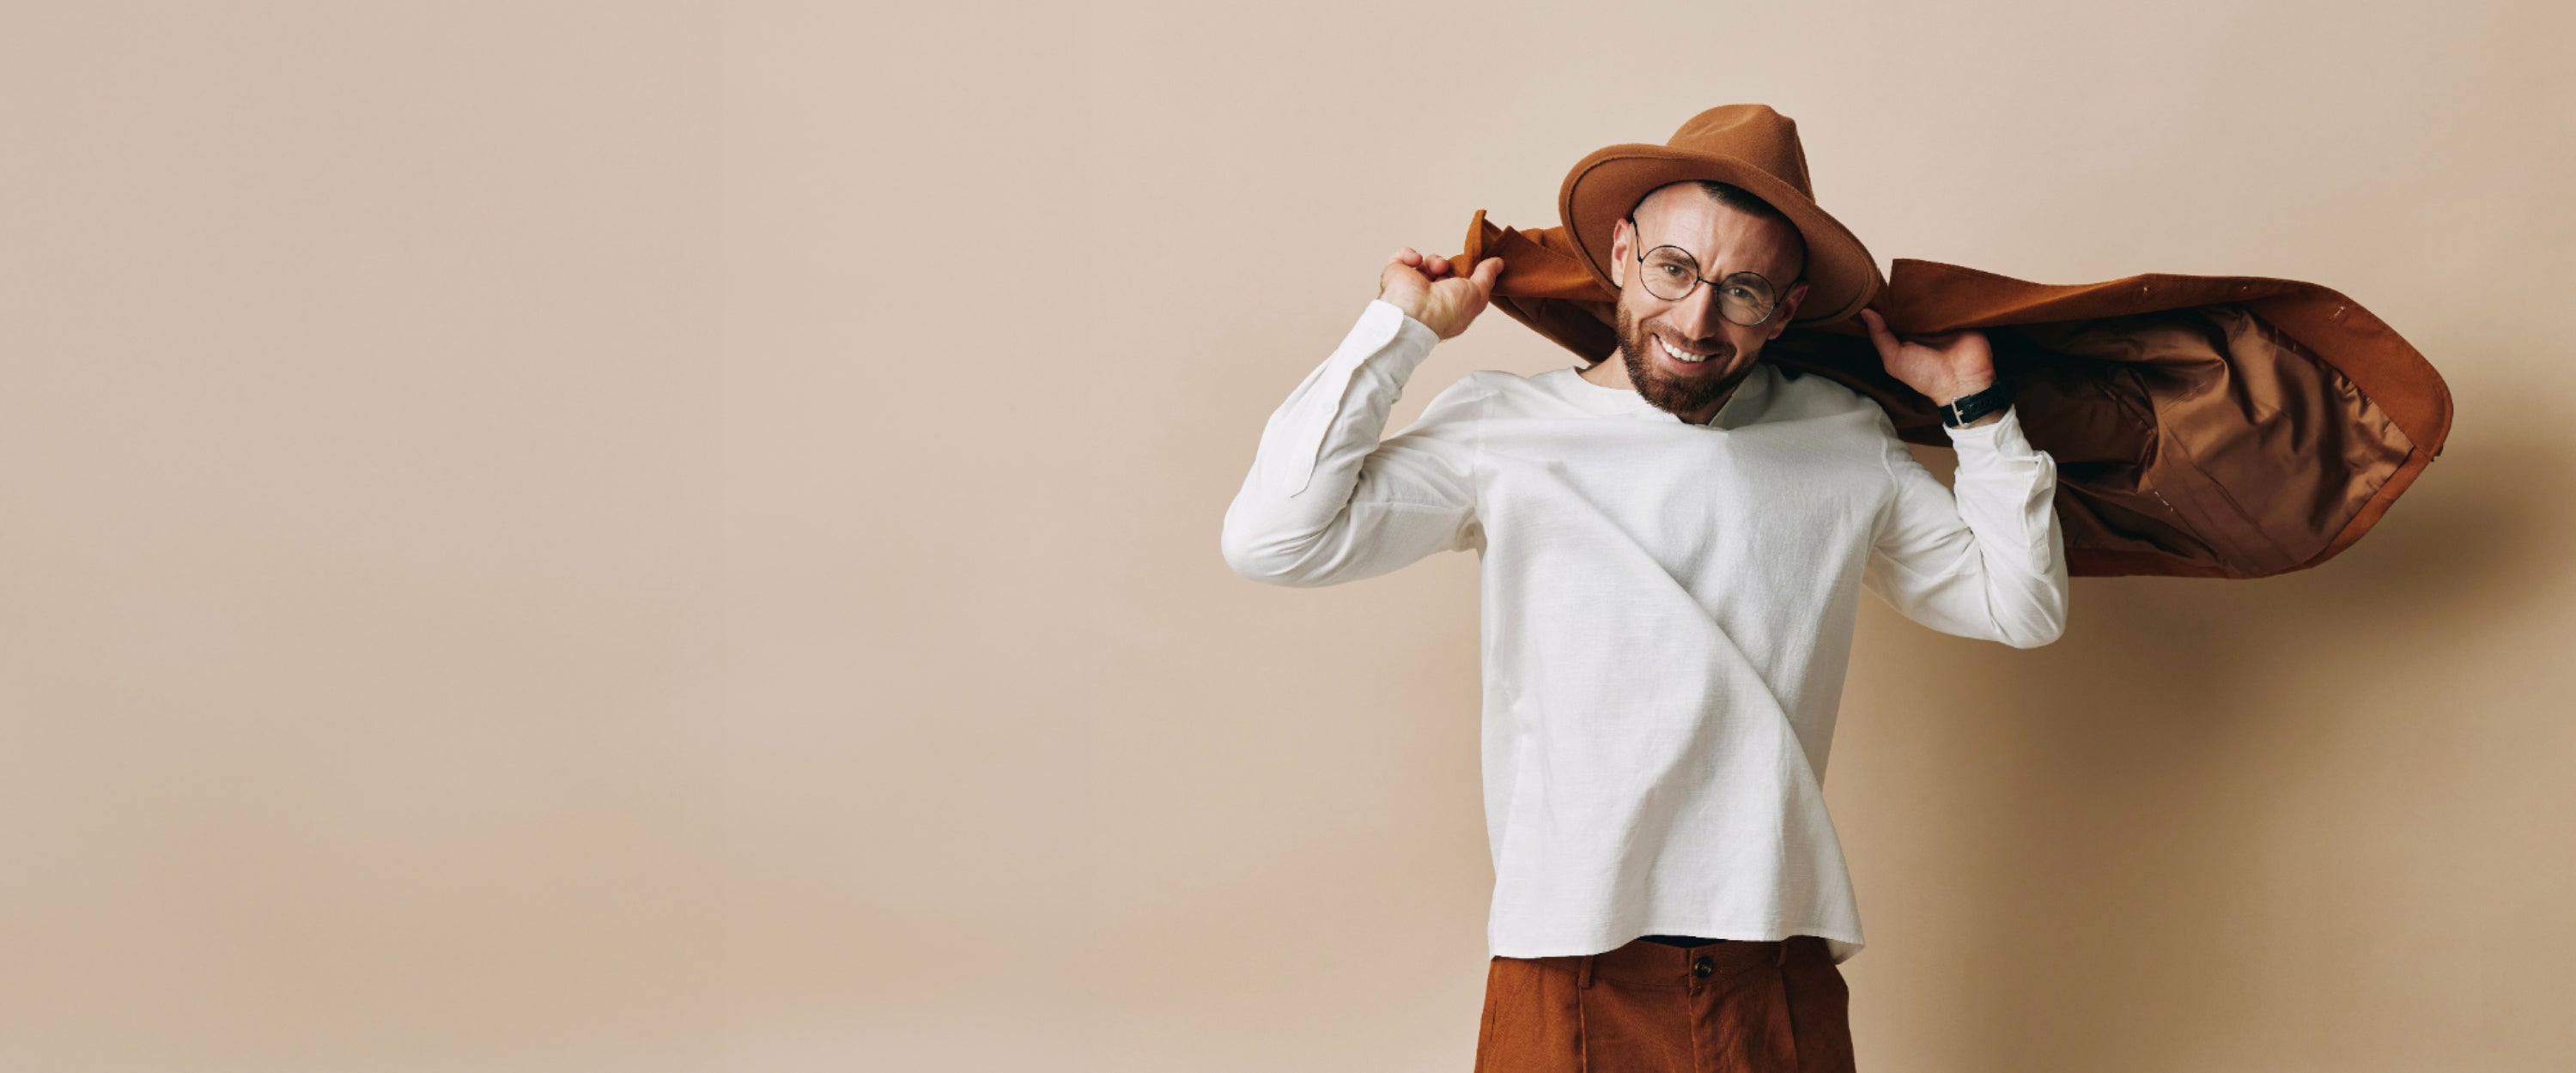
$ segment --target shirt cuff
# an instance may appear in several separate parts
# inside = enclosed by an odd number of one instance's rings
[[[1952,442],[1954,449],[1962,458],[1988,456],[2020,458],[2035,454],[2036,450],[2027,439],[2018,418],[2018,406],[2008,404],[1994,423],[1972,427],[1942,426]]]
[[[1374,332],[1383,332],[1400,345],[1396,348],[1409,358],[1404,371],[1408,373],[1423,360],[1440,340],[1436,332],[1384,299],[1373,299],[1363,313],[1360,324]]]

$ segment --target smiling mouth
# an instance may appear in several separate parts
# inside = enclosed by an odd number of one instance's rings
[[[1652,337],[1655,344],[1669,359],[1677,363],[1687,365],[1697,365],[1709,363],[1711,359],[1718,357],[1717,353],[1705,354],[1694,354],[1678,350],[1667,340],[1658,334]]]

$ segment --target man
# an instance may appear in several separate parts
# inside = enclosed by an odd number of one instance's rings
[[[1857,911],[1821,787],[1861,589],[1932,629],[2029,648],[2055,640],[2066,618],[2068,572],[2052,502],[2055,462],[2026,441],[1980,332],[1898,339],[1866,304],[1879,280],[1865,249],[1812,203],[1793,125],[1766,107],[1744,104],[1702,112],[1666,146],[1612,147],[1581,163],[1565,184],[1565,219],[1616,295],[1617,360],[1536,374],[1473,371],[1435,397],[1415,424],[1379,442],[1393,400],[1437,342],[1463,332],[1487,306],[1501,268],[1398,250],[1381,271],[1381,290],[1337,349],[1273,413],[1222,531],[1225,559],[1241,576],[1280,585],[1321,586],[1383,574],[1439,550],[1477,550],[1483,558],[1485,803],[1496,876],[1479,1070],[1850,1069],[1847,993],[1838,965],[1863,946]],[[1838,383],[1757,360],[1811,301],[1836,319],[1858,309],[1888,373],[1940,404],[1959,460],[1953,494],[1910,456],[1881,407]]]

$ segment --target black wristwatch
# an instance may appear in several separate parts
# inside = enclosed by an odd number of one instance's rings
[[[2011,380],[1998,376],[1989,387],[1978,392],[1953,399],[1950,403],[1939,408],[1943,425],[1950,427],[1959,427],[2008,406],[2014,398],[2015,390]]]

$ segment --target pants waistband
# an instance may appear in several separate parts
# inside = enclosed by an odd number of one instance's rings
[[[1642,985],[1687,986],[1759,967],[1784,965],[1792,958],[1830,957],[1822,938],[1809,935],[1794,935],[1781,940],[1705,940],[1703,945],[1674,945],[1641,937],[1613,950],[1587,955],[1571,955],[1525,959],[1575,972],[1580,987],[1589,987],[1595,979]]]

